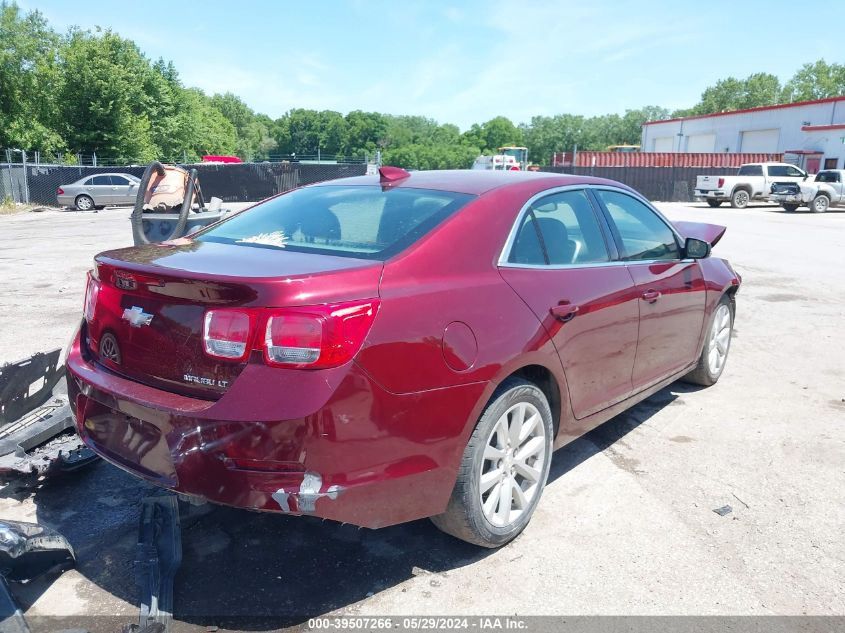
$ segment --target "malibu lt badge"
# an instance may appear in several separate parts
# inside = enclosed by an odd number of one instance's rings
[[[131,326],[138,328],[144,326],[150,325],[153,315],[145,312],[141,307],[133,306],[132,308],[128,308],[123,311],[122,319],[128,321]]]

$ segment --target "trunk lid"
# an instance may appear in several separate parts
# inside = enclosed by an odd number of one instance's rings
[[[183,240],[178,243],[151,245],[105,252],[95,258],[99,288],[92,316],[88,324],[88,347],[98,362],[110,370],[143,383],[180,393],[213,399],[222,395],[248,362],[261,362],[259,353],[254,351],[247,361],[239,362],[210,358],[203,349],[203,322],[206,309],[224,307],[269,308],[311,305],[377,297],[383,264],[379,261],[294,252],[250,246]]]

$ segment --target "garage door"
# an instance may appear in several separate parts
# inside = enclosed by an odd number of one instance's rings
[[[779,137],[779,129],[767,129],[761,130],[742,131],[741,136],[741,142],[740,151],[746,153],[772,153],[777,152]]]
[[[667,137],[663,137],[655,138],[653,142],[654,144],[652,151],[657,152],[672,152],[674,149],[674,139],[671,135]]]
[[[690,135],[688,138],[687,147],[687,151],[691,153],[710,153],[714,152],[715,146],[715,134],[703,134],[699,135]]]

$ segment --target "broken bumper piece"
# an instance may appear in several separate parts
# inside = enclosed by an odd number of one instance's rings
[[[14,582],[27,582],[51,571],[62,571],[73,566],[75,562],[75,555],[73,549],[65,537],[50,528],[32,523],[4,520],[0,520],[0,571],[7,580]]]
[[[62,384],[58,384],[65,371],[59,364],[60,349],[46,353],[38,353],[28,359],[0,367],[0,477],[8,479],[29,476],[40,477],[73,470],[84,466],[97,459],[96,454],[85,446],[75,431],[72,413]]]

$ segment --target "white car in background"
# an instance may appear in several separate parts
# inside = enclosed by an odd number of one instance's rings
[[[108,206],[133,205],[136,200],[140,179],[133,175],[124,173],[104,173],[84,177],[71,184],[60,186],[57,191],[57,201],[60,206],[74,207],[79,210],[86,211]]]

